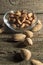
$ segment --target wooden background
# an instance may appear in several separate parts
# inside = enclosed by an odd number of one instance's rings
[[[29,10],[32,10],[35,13],[37,14],[38,19],[40,19],[42,21],[42,25],[43,25],[43,0],[0,0],[0,25],[3,23],[3,16],[5,12],[7,12],[8,10],[15,10],[16,11],[16,10],[22,10],[23,9],[24,10],[24,9],[29,11]],[[9,41],[6,41],[7,38],[10,38],[11,36],[10,34],[0,34],[0,65],[31,65],[30,61],[21,61],[21,62],[15,62],[15,60],[13,60],[13,56],[14,56],[14,51],[20,51],[21,48],[19,48],[16,46],[17,44],[16,42],[9,42]],[[34,37],[32,39],[34,43],[33,46],[29,46],[25,48],[29,49],[32,52],[32,57],[31,57],[31,60],[32,58],[37,59],[43,62],[43,26],[42,29],[39,32],[34,33]],[[12,1],[12,2],[9,1]],[[13,4],[12,3],[13,2]],[[14,5],[13,5],[14,4]],[[12,60],[13,60],[13,61]]]

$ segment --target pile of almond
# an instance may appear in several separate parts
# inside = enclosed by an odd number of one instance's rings
[[[36,17],[34,13],[30,12],[31,13],[26,12],[23,10],[21,11],[15,11],[17,12],[12,11],[8,14],[9,16],[9,18],[8,19],[10,24],[15,28],[25,28],[30,26],[34,23],[36,22]]]

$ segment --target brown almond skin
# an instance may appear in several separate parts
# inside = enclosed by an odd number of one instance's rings
[[[21,16],[21,12],[19,11],[18,10],[15,14],[19,16]]]
[[[17,20],[20,26],[22,23],[18,18],[18,20]]]
[[[30,25],[32,23],[28,20],[24,21]]]
[[[38,60],[32,59],[31,61],[33,65],[43,65],[43,63]]]
[[[21,49],[21,55],[23,59],[28,61],[29,59],[30,61],[31,56],[31,52],[27,49]]]
[[[25,27],[25,23],[24,22],[21,26],[21,28],[24,28]]]
[[[13,28],[17,29],[15,28],[17,28],[16,24],[12,24]]]
[[[13,18],[14,16],[14,12],[12,11],[8,14],[9,16],[9,17]]]
[[[4,28],[1,28],[0,31],[0,33],[3,33],[4,32]]]
[[[25,22],[26,18],[24,17],[22,21],[22,23]]]
[[[25,40],[26,36],[25,34],[19,33],[20,34],[15,34],[11,37],[15,40],[13,41],[21,41],[21,42]]]
[[[28,17],[31,17],[33,14],[34,13],[30,13],[29,12]]]
[[[31,17],[30,16],[29,21],[32,22],[33,18]]]
[[[27,29],[24,33],[28,36],[26,37],[31,37],[29,38],[33,37],[33,32],[28,30]]]

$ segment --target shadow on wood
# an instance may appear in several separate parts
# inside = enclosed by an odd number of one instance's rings
[[[14,54],[10,53],[9,52],[7,57],[4,58],[7,59],[8,61],[15,62],[15,63],[22,62],[24,60],[21,56],[21,55],[18,51],[17,54],[14,50]]]
[[[13,47],[21,48],[25,48],[27,46],[23,43],[25,42],[14,41],[13,39],[7,38],[5,38],[1,39],[5,42],[11,43]]]

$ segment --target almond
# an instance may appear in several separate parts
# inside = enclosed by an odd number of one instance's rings
[[[34,13],[30,13],[29,12],[28,17],[31,17],[33,14]]]
[[[19,10],[18,12],[17,10],[16,15],[21,16],[21,12]]]
[[[31,61],[33,65],[43,65],[43,63],[38,60],[32,59]]]
[[[4,28],[1,28],[0,31],[0,33],[3,33],[4,32]]]
[[[42,26],[41,21],[38,20],[38,22],[35,27],[33,27],[32,31],[35,31],[33,32],[38,31],[42,28]]]
[[[21,55],[24,60],[29,60],[31,57],[31,52],[29,50],[25,49],[21,49]]]
[[[11,25],[15,28],[16,28],[16,25],[14,24]]]
[[[24,22],[21,26],[21,28],[24,28],[25,27],[25,23]]]
[[[11,37],[15,40],[13,41],[24,41],[26,37],[26,35],[21,33],[17,34],[15,34]]]
[[[33,43],[32,39],[28,38],[26,38],[26,43],[24,44],[29,45],[33,45]]]
[[[23,23],[18,19],[19,20],[17,20],[20,25]]]
[[[28,30],[27,29],[24,33],[28,36],[26,37],[31,37],[29,38],[33,37],[33,32]]]

